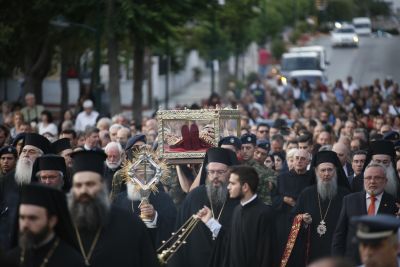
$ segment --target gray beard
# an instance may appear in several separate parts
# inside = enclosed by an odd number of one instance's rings
[[[221,208],[225,202],[227,198],[228,191],[227,188],[227,182],[223,183],[221,186],[217,187],[213,186],[213,184],[207,180],[206,185],[206,187],[207,195],[212,205],[216,208]]]
[[[331,181],[327,182],[322,182],[318,176],[317,174],[317,189],[320,196],[322,200],[326,200],[327,199],[332,200],[335,196],[337,193],[337,176],[335,173],[335,175]]]
[[[33,167],[33,163],[30,159],[26,158],[20,158],[17,162],[15,174],[15,181],[16,181],[18,185],[29,184],[31,181],[32,171]]]
[[[397,179],[394,168],[392,163],[390,163],[390,164],[386,169],[387,184],[386,184],[385,188],[384,188],[386,192],[395,197],[397,197],[397,190],[398,184]]]
[[[120,160],[116,163],[111,163],[106,160],[106,165],[109,169],[113,170],[117,168],[121,165],[122,160]]]
[[[72,191],[67,195],[68,205],[72,220],[78,229],[83,230],[87,230],[93,232],[98,230],[98,228],[105,225],[107,221],[108,215],[110,208],[110,202],[108,198],[108,194],[106,186],[101,191],[96,194],[96,196],[87,202],[81,202],[74,196]]]
[[[140,201],[142,198],[140,192],[141,191],[138,191],[132,182],[129,182],[125,185],[127,185],[127,195],[129,200],[136,201]]]

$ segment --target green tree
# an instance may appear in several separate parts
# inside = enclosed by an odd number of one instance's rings
[[[354,4],[352,0],[332,0],[328,2],[328,4],[326,12],[328,19],[329,20],[333,21],[337,20],[342,21],[348,21],[352,19],[354,14]]]

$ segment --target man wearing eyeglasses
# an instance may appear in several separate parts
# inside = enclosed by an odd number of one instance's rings
[[[369,215],[374,216],[377,214],[389,214],[394,215],[397,213],[398,209],[395,202],[395,198],[385,191],[385,187],[388,181],[385,167],[380,164],[373,162],[371,162],[366,168],[364,172],[364,187],[365,191],[353,193],[344,197],[341,211],[333,239],[332,248],[332,254],[339,256],[343,256],[348,258],[358,265],[361,264],[357,246],[353,241],[356,231],[355,226],[350,223],[353,216]]]

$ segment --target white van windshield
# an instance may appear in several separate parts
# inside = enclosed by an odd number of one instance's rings
[[[319,60],[318,58],[312,57],[294,57],[292,58],[284,58],[281,65],[282,70],[292,71],[295,70],[318,70],[320,69]]]

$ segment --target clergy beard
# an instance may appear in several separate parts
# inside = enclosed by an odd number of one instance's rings
[[[113,170],[117,168],[121,165],[122,159],[121,159],[115,163],[109,162],[106,160],[106,165],[109,169]]]
[[[129,182],[127,184],[127,191],[128,199],[134,201],[139,201],[141,200],[141,196],[140,191],[137,190],[133,183]]]
[[[19,238],[18,243],[20,248],[24,250],[29,250],[34,248],[45,240],[48,236],[50,232],[50,228],[48,224],[42,229],[41,229],[39,233],[35,234],[28,230],[23,231],[19,233]]]
[[[335,176],[328,182],[321,181],[320,177],[317,174],[317,188],[319,195],[322,199],[323,200],[330,199],[330,200],[334,198],[337,192],[337,176],[335,173]]]
[[[397,186],[398,186],[397,182],[397,178],[395,172],[395,170],[392,163],[390,163],[390,164],[386,169],[386,171],[387,183],[385,187],[385,191],[393,196],[396,196],[397,194]]]
[[[18,185],[26,184],[29,184],[31,181],[32,171],[33,165],[33,161],[30,160],[30,158],[22,157],[17,162],[15,174],[15,179]]]
[[[207,179],[206,186],[207,194],[210,201],[214,207],[222,207],[226,200],[228,191],[227,188],[227,182],[223,182],[220,186],[216,187]]]
[[[107,217],[110,207],[110,201],[109,203],[107,188],[105,187],[101,191],[97,193],[95,197],[91,197],[90,195],[86,194],[80,196],[78,200],[73,194],[72,191],[68,194],[68,204],[72,220],[75,224],[78,229],[82,229],[90,231],[96,231],[100,226],[104,226],[106,223]],[[80,199],[81,198],[86,198],[90,200],[83,202]]]

